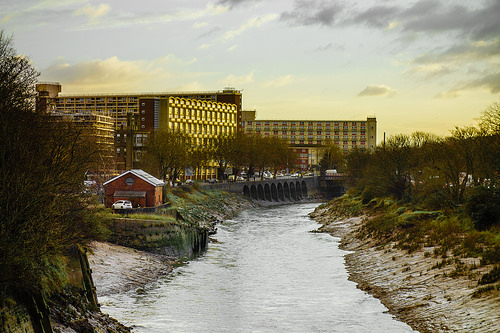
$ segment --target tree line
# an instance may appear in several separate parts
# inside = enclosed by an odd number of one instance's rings
[[[500,156],[500,103],[494,103],[483,111],[477,125],[454,128],[449,136],[441,137],[429,133],[417,132],[409,135],[401,134],[391,136],[373,152],[363,152],[355,150],[346,156],[345,166],[351,192],[362,197],[366,204],[372,199],[388,196],[400,201],[409,202],[430,209],[449,209],[466,213],[472,218],[477,229],[484,230],[500,223],[500,190],[499,186]]]
[[[167,129],[159,129],[150,135],[147,142],[143,162],[146,169],[159,176],[163,180],[169,179],[174,180],[184,173],[187,166],[192,169],[194,175],[200,174],[202,169],[214,165],[217,169],[217,178],[221,181],[224,177],[225,171],[229,166],[233,169],[232,174],[237,174],[242,170],[248,170],[248,176],[252,177],[256,170],[262,171],[266,169],[275,171],[285,167],[294,168],[298,157],[288,149],[287,141],[273,136],[264,137],[256,135],[249,135],[239,131],[229,135],[220,134],[213,139],[213,144],[205,146],[193,146],[188,135],[184,132]]]

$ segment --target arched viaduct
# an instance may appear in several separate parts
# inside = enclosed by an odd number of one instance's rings
[[[273,202],[279,202],[296,201],[304,199],[311,195],[316,194],[319,190],[319,177],[307,177],[305,178],[287,178],[273,179],[258,181],[241,182],[205,185],[202,187],[224,190],[228,192],[239,193],[244,195],[253,200]]]

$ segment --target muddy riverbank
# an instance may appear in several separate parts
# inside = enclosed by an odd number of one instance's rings
[[[451,264],[439,267],[441,260],[430,256],[434,249],[431,247],[420,249],[409,254],[405,251],[396,248],[392,242],[378,247],[376,240],[370,237],[361,240],[358,233],[361,227],[369,217],[365,216],[349,217],[340,217],[330,214],[327,205],[313,213],[311,217],[322,224],[320,230],[341,238],[341,247],[352,252],[346,256],[346,264],[352,281],[358,283],[358,287],[380,299],[393,315],[420,332],[497,332],[500,328],[500,294],[497,290],[476,298],[472,296],[480,276],[492,267],[480,267],[474,271],[474,275],[462,276],[453,276],[452,272],[454,268]],[[479,258],[464,258],[468,265],[479,264]]]

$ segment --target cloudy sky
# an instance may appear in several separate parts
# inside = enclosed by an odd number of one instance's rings
[[[378,121],[378,136],[423,131],[446,136],[454,126],[473,125],[483,109],[500,99],[500,0],[360,0],[356,1],[324,0],[145,0],[138,1],[100,0],[2,0],[0,4],[0,29],[14,38],[14,44],[18,52],[28,56],[41,74],[40,81],[59,81],[63,86],[63,93],[111,92],[214,91],[229,86],[243,91],[243,109],[256,110],[259,119],[361,120],[374,114]]]

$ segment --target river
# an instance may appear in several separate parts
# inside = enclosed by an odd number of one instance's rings
[[[237,218],[220,223],[215,237],[218,242],[210,243],[206,253],[175,269],[173,273],[140,289],[98,297],[103,310],[126,325],[133,327],[135,332],[383,332],[413,332],[409,326],[396,320],[378,300],[357,288],[354,282],[349,281],[343,258],[348,252],[339,249],[339,239],[326,234],[309,232],[319,226],[307,216],[318,204],[305,203],[291,205],[253,209],[242,212]]]

